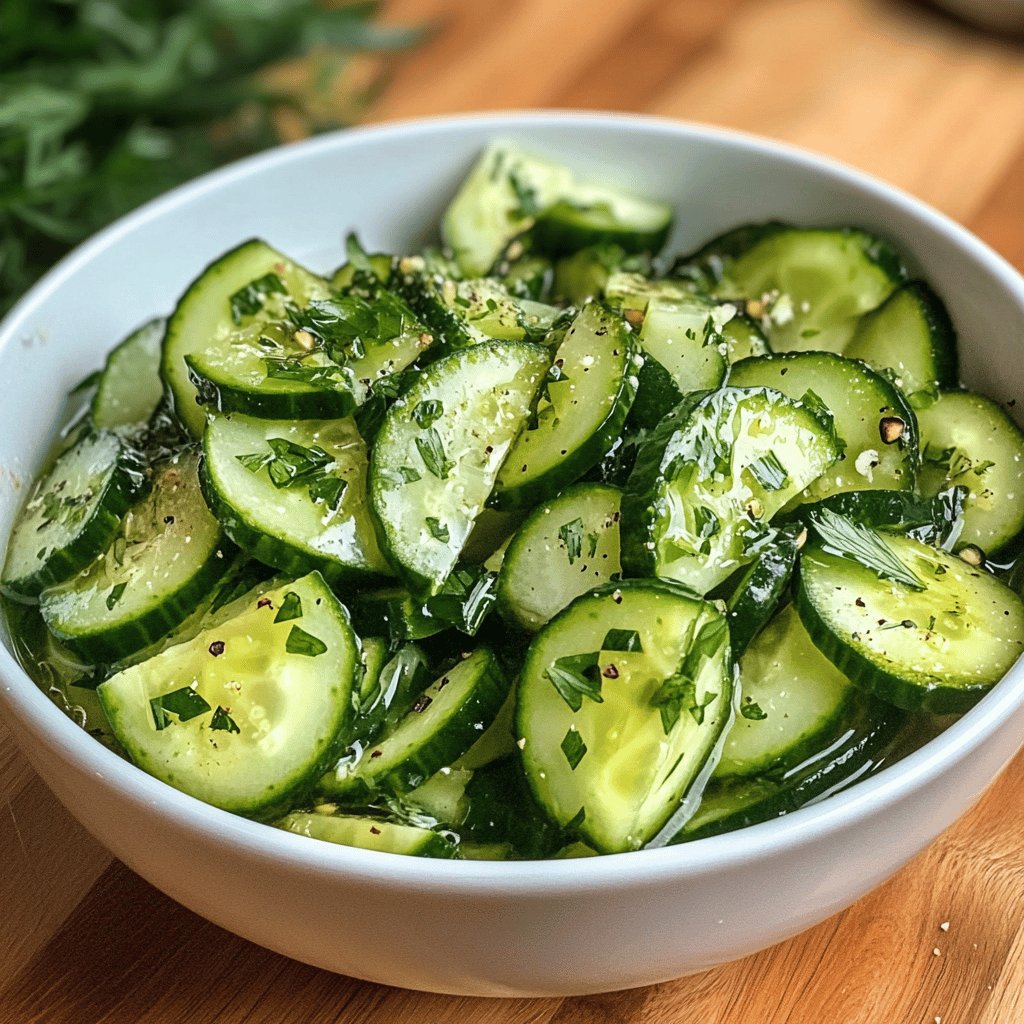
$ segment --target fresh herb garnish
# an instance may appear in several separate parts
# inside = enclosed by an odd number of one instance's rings
[[[581,806],[576,814],[568,821],[566,823],[564,827],[567,830],[572,830],[577,828],[585,822],[586,818],[585,806]]]
[[[252,281],[231,295],[229,300],[232,319],[235,324],[241,324],[243,317],[255,315],[261,311],[268,297],[275,294],[287,294],[287,287],[279,275],[275,273],[268,273]]]
[[[149,703],[155,727],[160,732],[174,721],[167,714],[174,714],[180,722],[186,722],[211,710],[211,705],[190,685],[150,699]]]
[[[403,48],[418,39],[419,31],[379,24],[377,3],[322,4],[316,0],[235,0],[196,4],[126,0],[68,3],[63,0],[20,0],[0,3],[0,125],[0,314],[70,247],[143,202],[222,163],[275,144],[281,139],[279,113],[285,109],[306,134],[356,120],[377,83],[346,76],[355,54]],[[269,78],[264,71],[309,54],[300,64],[308,73]]]
[[[588,547],[588,557],[593,558],[595,557],[599,540],[599,535],[595,531],[587,534],[586,538]]]
[[[689,645],[675,672],[660,685],[651,698],[651,704],[659,709],[664,732],[667,736],[677,723],[683,710],[687,710],[698,725],[703,723],[706,709],[718,696],[717,692],[707,691],[698,699],[696,683],[704,661],[716,656],[728,640],[728,627],[725,619],[717,618],[704,624]]]
[[[765,491],[773,492],[782,489],[790,479],[788,473],[773,451],[769,451],[764,455],[752,461],[748,468],[752,474]]]
[[[720,520],[711,508],[702,505],[698,505],[693,508],[695,530],[699,540],[707,540],[717,535],[720,529]]]
[[[431,616],[449,623],[462,632],[474,636],[495,604],[497,597],[497,574],[478,567],[464,567],[454,570],[445,582],[440,592],[427,600],[425,608]]]
[[[358,272],[376,277],[374,269],[367,252],[361,244],[355,232],[348,232],[345,241],[345,246],[348,263]]]
[[[314,503],[322,502],[331,512],[337,512],[340,508],[343,497],[347,489],[348,481],[332,475],[326,475],[309,483],[307,490]]]
[[[584,697],[598,703],[603,703],[601,692],[602,683],[598,665],[600,652],[592,652],[558,658],[548,668],[545,673],[560,696],[573,711],[581,710]]]
[[[287,591],[274,618],[274,623],[289,621],[303,617],[303,613],[300,595],[293,591]]]
[[[272,483],[279,489],[304,486],[314,503],[322,502],[332,511],[337,511],[347,487],[347,481],[330,473],[336,464],[334,457],[317,444],[309,448],[285,438],[276,437],[268,439],[269,453],[252,453],[235,456],[247,470],[255,474],[265,468]]]
[[[308,657],[316,657],[326,652],[329,648],[323,641],[295,625],[291,630],[286,641],[285,648],[287,653],[300,655]]]
[[[619,629],[615,628],[608,630],[600,648],[605,651],[633,652],[642,653],[643,649],[639,634],[636,630]]]
[[[226,710],[222,707],[218,705],[214,712],[209,725],[209,729],[213,731],[225,731],[231,734],[236,734],[240,733],[240,728]]]
[[[434,539],[442,543],[448,543],[450,539],[450,532],[448,526],[441,523],[439,519],[435,517],[426,517],[426,523],[429,530]]]
[[[757,702],[750,701],[741,702],[740,713],[744,719],[755,721],[760,721],[766,719],[768,715],[760,706]]]
[[[343,367],[333,364],[304,364],[301,357],[294,359],[284,359],[268,358],[264,360],[267,378],[283,380],[307,384],[322,390],[338,392],[351,392],[350,372]]]
[[[122,597],[127,586],[127,582],[121,582],[112,587],[105,600],[105,604],[108,611],[112,611]]]
[[[586,744],[577,730],[570,728],[566,733],[561,742],[560,747],[571,770],[575,771],[587,752]]]
[[[437,478],[442,480],[446,479],[454,466],[453,462],[448,459],[440,436],[434,427],[430,427],[422,435],[415,438],[415,443],[426,469]]]
[[[542,210],[535,188],[521,178],[515,169],[508,172],[508,180],[518,205],[511,212],[511,216],[517,219],[523,219],[537,216]]]
[[[419,427],[425,429],[429,427],[440,418],[443,413],[443,403],[437,400],[425,400],[418,403],[413,410],[413,417]]]
[[[566,549],[569,563],[571,566],[582,556],[583,522],[581,518],[577,518],[562,525],[558,531],[558,535]]]
[[[855,561],[879,576],[901,584],[915,590],[925,590],[925,584],[914,572],[904,565],[877,531],[827,509],[822,509],[808,517],[821,539],[824,549],[830,553]]]

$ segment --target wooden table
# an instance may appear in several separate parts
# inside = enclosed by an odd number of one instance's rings
[[[662,1024],[691,1021],[712,1024],[1018,1024],[1024,1017],[1024,758],[1018,758],[979,806],[890,883],[826,923],[778,947],[703,975],[647,989],[590,998],[490,1001],[429,996],[360,983],[297,964],[235,938],[177,906],[117,863],[81,830],[29,769],[0,723],[0,1024],[206,1024],[365,1024]],[[833,154],[917,194],[976,231],[1019,267],[1024,267],[1024,48],[978,33],[912,3],[860,0],[392,0],[386,14],[392,21],[437,21],[431,41],[398,65],[370,118],[386,119],[471,109],[556,106],[643,111],[743,128]]]

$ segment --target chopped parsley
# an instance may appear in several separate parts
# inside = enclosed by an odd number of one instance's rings
[[[289,621],[303,617],[302,603],[299,594],[293,591],[288,591],[285,595],[274,619],[274,623]]]
[[[643,649],[639,634],[636,630],[618,629],[613,628],[608,631],[602,643],[601,650],[606,651],[631,652],[642,653]]]
[[[174,714],[180,722],[186,722],[211,710],[211,706],[192,686],[186,686],[150,699],[150,705],[153,721],[157,731],[161,731],[174,722],[168,715]]]
[[[581,735],[574,729],[570,728],[566,733],[560,745],[562,751],[571,770],[575,771],[587,752],[587,747]]]
[[[566,549],[570,566],[574,564],[576,560],[582,557],[583,525],[582,519],[578,517],[573,520],[564,524],[559,528],[558,535]]]
[[[287,653],[300,655],[308,657],[316,657],[326,652],[329,648],[323,641],[295,625],[291,630],[286,641],[285,648]]]
[[[226,710],[222,707],[218,705],[213,714],[211,721],[209,725],[209,729],[215,731],[224,731],[235,734],[240,733],[240,728]]]
[[[752,461],[748,468],[752,474],[765,491],[773,492],[782,489],[790,479],[788,473],[773,451],[770,451],[764,455]]]
[[[475,635],[495,604],[497,597],[497,574],[477,567],[462,567],[453,571],[444,584],[440,592],[427,600],[425,608],[431,616],[444,621],[470,636]]]
[[[434,539],[442,543],[448,543],[450,539],[450,532],[448,526],[441,523],[439,519],[435,517],[426,517],[426,523],[429,530]]]
[[[318,444],[308,448],[284,437],[268,438],[269,453],[250,453],[236,456],[237,460],[250,472],[257,474],[265,468],[272,483],[279,489],[305,486],[313,503],[322,503],[333,512],[338,510],[347,487],[347,481],[330,472],[337,466],[335,459]]]
[[[548,668],[545,673],[564,702],[575,712],[581,709],[584,697],[597,703],[604,703],[601,691],[602,681],[598,665],[599,659],[599,651],[557,658]]]
[[[434,427],[429,427],[422,436],[415,437],[415,443],[426,469],[435,477],[442,480],[446,479],[454,466],[453,462],[448,459],[440,436]]]
[[[724,644],[728,644],[728,627],[725,619],[717,618],[702,625],[683,656],[675,672],[660,685],[651,698],[651,704],[659,709],[664,732],[667,736],[676,725],[683,710],[688,711],[698,725],[703,724],[706,709],[718,696],[718,692],[706,691],[702,697],[698,698],[696,681],[705,660],[716,656]]]
[[[761,721],[767,718],[768,714],[763,710],[757,702],[749,700],[741,704],[740,713],[744,719],[755,721]]]
[[[425,400],[418,403],[413,410],[413,417],[416,422],[421,428],[425,429],[431,426],[434,422],[438,420],[443,413],[443,404],[438,400]]]
[[[251,316],[260,312],[269,296],[273,294],[287,294],[287,289],[279,274],[269,273],[254,280],[231,295],[229,300],[232,319],[235,324],[240,324],[245,316]]]
[[[106,598],[105,603],[107,610],[111,612],[120,600],[127,586],[127,582],[121,582],[112,587]]]

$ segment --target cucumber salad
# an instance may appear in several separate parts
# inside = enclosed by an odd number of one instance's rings
[[[959,386],[955,331],[940,299],[888,242],[857,227],[806,227],[774,222],[738,226],[685,256],[664,255],[673,209],[497,140],[483,152],[444,213],[437,245],[412,254],[370,252],[350,234],[335,273],[322,277],[260,239],[244,242],[200,272],[169,315],[139,327],[71,397],[76,405],[9,538],[1,577],[8,631],[24,668],[84,729],[158,779],[207,803],[308,837],[380,851],[447,858],[518,859],[587,856],[683,843],[760,822],[825,798],[924,743],[993,688],[1024,650],[1024,613],[1016,565],[1024,534],[1024,437],[1000,403]]]

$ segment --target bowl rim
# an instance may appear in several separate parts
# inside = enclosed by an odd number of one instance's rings
[[[705,876],[801,847],[862,823],[874,813],[922,789],[979,746],[1014,711],[1024,705],[1024,661],[1018,661],[990,693],[953,725],[900,761],[818,803],[736,831],[675,846],[576,859],[528,861],[440,861],[320,843],[220,810],[157,780],[102,745],[75,724],[20,667],[5,644],[0,644],[0,704],[45,746],[60,746],[63,757],[133,802],[149,807],[169,825],[202,833],[207,841],[297,869],[389,884],[406,890],[485,895],[578,893],[611,885],[645,885],[657,880]],[[500,133],[546,126],[632,131],[693,141],[709,140],[821,174],[902,211],[943,235],[968,258],[982,265],[1024,309],[1024,279],[1003,257],[949,217],[901,189],[835,159],[790,144],[731,129],[651,115],[555,109],[481,112],[398,120],[332,132],[249,156],[174,188],[124,216],[77,246],[31,287],[0,323],[0,350],[15,343],[27,317],[45,304],[80,267],[151,219],[188,204],[196,196],[228,185],[264,168],[298,162],[323,151],[343,152],[382,137],[418,137],[460,128]]]

